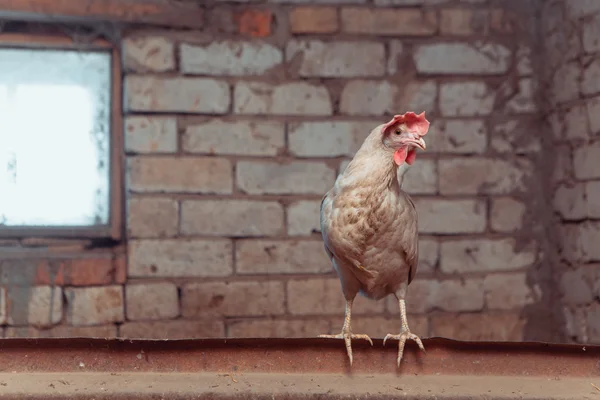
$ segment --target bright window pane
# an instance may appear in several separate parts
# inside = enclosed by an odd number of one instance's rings
[[[101,52],[83,52],[56,50],[0,49],[0,223],[9,226],[82,226],[107,225],[109,217],[110,79],[110,54]]]

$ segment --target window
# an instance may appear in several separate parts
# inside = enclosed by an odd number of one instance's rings
[[[4,37],[0,34],[0,236],[99,237],[120,238],[120,196],[121,190],[120,167],[120,77],[118,53],[105,43],[79,48],[64,40],[50,41],[46,39]]]

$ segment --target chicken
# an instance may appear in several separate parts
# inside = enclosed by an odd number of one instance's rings
[[[351,365],[353,361],[351,339],[364,339],[373,344],[368,335],[354,334],[351,329],[351,314],[353,301],[358,293],[373,300],[379,300],[392,293],[397,298],[400,310],[400,334],[386,334],[383,344],[390,339],[399,340],[397,362],[399,367],[406,341],[410,339],[416,341],[420,349],[425,351],[421,339],[410,331],[407,320],[405,300],[408,286],[416,275],[418,258],[418,240],[417,213],[411,198],[401,188],[405,175],[416,158],[416,149],[425,150],[426,145],[423,139],[429,128],[424,112],[418,115],[413,112],[408,112],[402,115],[396,115],[388,123],[378,126],[372,131],[345,170],[322,199],[320,219],[325,249],[340,279],[343,293],[346,299],[345,318],[341,334],[319,336],[344,340]]]

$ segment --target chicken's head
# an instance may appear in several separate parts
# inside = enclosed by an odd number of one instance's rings
[[[427,149],[423,137],[428,131],[430,124],[425,117],[425,111],[418,115],[413,112],[407,112],[401,115],[396,115],[387,123],[383,125],[381,132],[383,137],[383,141],[385,146],[394,150],[394,162],[399,166],[405,162],[410,165],[413,164],[416,158],[416,148],[423,150]]]

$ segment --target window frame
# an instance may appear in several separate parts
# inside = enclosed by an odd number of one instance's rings
[[[60,35],[23,34],[0,33],[0,48],[43,49],[95,51],[94,50],[108,51],[111,57],[110,80],[110,123],[109,183],[108,187],[109,195],[109,216],[108,223],[104,225],[88,226],[4,226],[0,225],[0,238],[6,239],[37,238],[55,239],[59,238],[98,239],[107,239],[120,240],[124,237],[123,212],[124,187],[123,170],[124,161],[123,150],[122,79],[121,57],[119,47],[105,40],[97,39],[88,44],[76,43],[71,37]]]

